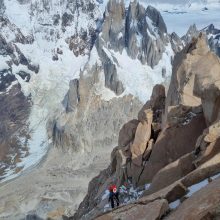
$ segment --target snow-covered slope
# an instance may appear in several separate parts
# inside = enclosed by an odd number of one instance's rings
[[[16,52],[6,54],[2,52],[0,58],[1,63],[0,70],[10,69],[11,73],[15,75],[17,81],[21,86],[21,90],[26,97],[31,97],[32,105],[29,118],[26,122],[29,128],[29,133],[30,139],[25,138],[21,140],[21,145],[28,145],[28,156],[22,156],[17,164],[11,168],[5,169],[11,161],[7,162],[2,161],[3,177],[8,177],[4,180],[17,176],[16,170],[18,167],[24,170],[29,167],[37,163],[45,154],[48,148],[50,142],[47,135],[47,121],[57,111],[63,111],[62,101],[69,88],[69,83],[71,79],[79,77],[80,69],[84,66],[88,59],[88,54],[91,40],[92,32],[95,32],[97,20],[102,17],[102,13],[91,0],[90,5],[85,1],[77,2],[81,5],[75,5],[69,1],[53,1],[49,2],[35,1],[22,1],[12,0],[10,1],[4,1],[5,10],[2,16],[1,30],[0,33],[4,40],[3,44],[7,44],[19,51],[26,60],[39,67],[37,74],[33,71],[18,58],[16,63],[14,57],[20,57]],[[18,74],[20,71],[31,77],[29,80],[25,80]],[[7,95],[6,93],[11,87],[1,91],[2,96]],[[81,34],[86,35],[82,43]],[[29,38],[31,42],[26,42]],[[78,44],[75,49],[74,44]]]

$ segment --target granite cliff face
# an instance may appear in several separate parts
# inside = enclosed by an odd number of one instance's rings
[[[219,91],[220,59],[208,48],[205,35],[201,33],[198,37],[194,39],[179,53],[175,56],[172,77],[168,93],[166,98],[163,86],[159,85],[155,86],[151,98],[144,106],[138,114],[138,120],[131,121],[124,125],[120,131],[118,146],[111,152],[111,165],[90,183],[88,193],[74,217],[69,219],[128,219],[195,219],[214,219],[219,217],[219,203],[217,186],[219,182],[220,169],[219,158],[220,141],[219,136],[219,99],[220,95]],[[111,182],[117,184],[121,191],[121,207],[103,214],[106,202],[105,190]],[[137,196],[130,201],[125,192],[131,187],[136,188]]]
[[[165,50],[165,46],[168,41],[167,30],[166,26],[162,17],[158,11],[154,8],[149,5],[146,9],[140,4],[136,0],[131,2],[127,10],[126,9],[123,1],[117,1],[113,0],[108,2],[104,17],[103,29],[101,36],[102,40],[106,43],[108,43],[110,49],[121,52],[126,49],[129,56],[134,59],[138,58],[143,64],[147,64],[153,67],[157,64],[162,57],[162,54]]]

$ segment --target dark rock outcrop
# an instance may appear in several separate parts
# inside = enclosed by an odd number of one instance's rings
[[[66,112],[70,112],[75,110],[80,100],[79,89],[79,80],[77,79],[73,79],[75,80],[71,80],[69,86],[70,88],[68,92],[65,97],[64,102],[63,100],[64,107],[65,105]]]
[[[29,119],[32,104],[30,96],[26,96],[23,94],[21,86],[18,81],[17,78],[26,83],[30,81],[32,72],[34,74],[39,73],[39,65],[34,63],[24,55],[17,44],[32,44],[33,40],[32,36],[25,36],[18,27],[10,22],[10,21],[7,17],[0,13],[0,27],[1,31],[0,36],[0,59],[6,59],[5,63],[0,68],[0,101],[1,105],[0,109],[1,111],[0,122],[0,175],[1,175],[0,179],[4,178],[4,174],[10,170],[11,173],[16,173],[22,170],[23,166],[16,167],[20,160],[28,155],[28,148],[27,143],[30,138]],[[16,72],[12,65],[19,66],[26,66],[28,70],[17,70]]]
[[[185,43],[186,45],[190,43],[191,42],[193,38],[197,38],[198,37],[200,32],[197,28],[195,24],[194,24],[190,26],[186,34],[187,35],[185,35],[181,38]]]
[[[153,67],[159,62],[165,49],[164,46],[168,40],[167,35],[167,29],[162,17],[158,11],[154,8],[150,6],[146,9],[136,1],[131,2],[127,11],[125,9],[125,4],[121,1],[111,0],[108,4],[105,14],[105,20],[104,20],[101,38],[107,43],[108,41],[110,48],[116,51],[122,52],[123,49],[126,49],[129,56],[134,59],[138,58],[143,64],[147,63],[149,65]]]
[[[114,62],[107,54],[104,49],[100,49],[102,50],[97,50],[99,51],[99,55],[102,61],[102,66],[104,71],[105,79],[105,86],[115,92],[116,95],[120,95],[124,92],[124,88],[122,82],[118,79],[117,70],[117,66],[118,64],[115,58]],[[104,44],[102,39],[98,39],[96,43],[97,47],[101,47],[99,46]]]
[[[22,140],[28,140],[29,138],[28,118],[30,113],[31,103],[28,97],[25,97],[21,91],[21,88],[19,84],[12,85],[13,82],[15,82],[14,75],[7,74],[8,78],[6,84],[5,78],[0,77],[1,81],[6,85],[11,83],[11,89],[6,92],[4,88],[0,86],[0,102],[1,104],[0,109],[1,113],[0,118],[1,123],[0,124],[0,175],[3,176],[6,169],[10,169],[12,171],[16,167],[16,163],[20,162],[20,157],[22,157],[28,153],[28,149],[22,141]],[[13,171],[16,172],[16,170]]]
[[[208,37],[208,41],[210,49],[214,52],[220,57],[220,30],[216,28],[215,27],[212,23],[211,25],[210,25],[204,29],[202,29],[204,30]]]
[[[132,59],[139,59],[143,64],[147,64],[152,67],[156,66],[161,59],[162,55],[165,50],[165,47],[169,40],[167,33],[167,29],[162,17],[156,9],[150,6],[146,9],[140,4],[136,0],[130,3],[127,11],[124,2],[115,0],[110,0],[106,8],[104,16],[104,20],[101,33],[100,33],[96,42],[96,47],[102,62],[105,75],[105,86],[113,91],[118,95],[122,94],[124,90],[123,85],[118,78],[117,73],[117,66],[119,65],[113,54],[106,53],[106,50],[111,50],[122,53],[124,49]]]
[[[183,48],[184,46],[183,42],[179,36],[174,32],[170,35],[170,37],[171,45],[173,50],[175,53],[180,52]]]
[[[0,16],[4,13],[6,8],[5,9],[4,1],[2,0],[0,0]]]
[[[40,67],[38,64],[34,64],[31,60],[27,58],[17,45],[17,43],[26,44],[32,44],[33,42],[33,37],[31,36],[24,36],[20,30],[19,28],[18,28],[13,24],[8,19],[3,16],[0,16],[0,27],[2,27],[2,33],[0,33],[0,55],[4,56],[8,56],[11,58],[7,63],[10,68],[14,63],[16,66],[21,65],[27,66],[28,69],[36,74],[39,72]],[[5,27],[6,28],[10,29],[8,30],[11,35],[14,35],[14,38],[8,40],[4,32]],[[30,73],[28,79],[29,82],[30,78]],[[18,73],[17,73],[13,73],[15,74],[22,75]]]

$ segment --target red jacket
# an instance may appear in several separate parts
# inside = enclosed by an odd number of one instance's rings
[[[117,192],[117,188],[116,185],[112,184],[114,185],[112,185],[109,187],[109,191],[112,192],[116,193]]]

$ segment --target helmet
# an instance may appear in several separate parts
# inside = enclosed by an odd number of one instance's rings
[[[116,193],[117,192],[117,188],[116,185],[112,184],[114,185],[109,186],[109,188],[108,188],[110,192],[112,192]]]

